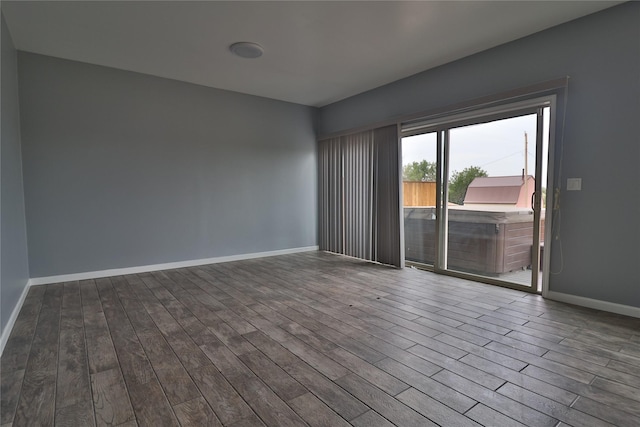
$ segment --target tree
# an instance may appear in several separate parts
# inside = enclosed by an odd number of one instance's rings
[[[422,160],[421,162],[413,162],[404,166],[403,169],[403,181],[411,181],[432,182],[436,181],[436,162],[430,162],[426,160]]]
[[[470,166],[459,172],[455,171],[452,174],[449,183],[449,201],[458,204],[463,204],[466,194],[467,189],[471,182],[477,177],[487,177],[488,175],[486,171],[476,166]]]

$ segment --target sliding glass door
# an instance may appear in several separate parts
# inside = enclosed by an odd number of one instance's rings
[[[538,113],[519,116],[453,128],[449,130],[447,187],[448,193],[446,236],[447,240],[446,263],[442,267],[449,270],[469,273],[502,280],[530,287],[538,268],[533,268],[536,249],[534,229],[538,228],[534,213],[541,210],[535,204],[536,183],[542,182],[536,172],[536,146]]]
[[[512,287],[540,290],[543,276],[542,257],[544,241],[549,125],[550,100],[541,100],[525,104],[520,104],[467,114],[440,118],[433,122],[413,123],[404,127],[402,143],[403,165],[405,260],[437,271]]]

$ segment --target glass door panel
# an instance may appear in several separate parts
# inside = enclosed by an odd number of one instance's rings
[[[537,188],[542,189],[536,174],[537,158],[541,156],[538,175],[546,177],[546,155],[539,151],[536,144],[542,131],[542,116],[537,113],[465,126],[451,128],[445,144],[445,163],[447,196],[445,237],[446,247],[440,267],[447,270],[476,275],[524,286],[531,286],[539,278],[539,252],[538,239],[534,239],[534,233],[541,231],[536,221],[540,214],[534,215],[535,201],[541,198],[533,198]]]
[[[405,250],[405,260],[433,266],[435,262],[436,248],[436,217],[437,165],[437,133],[433,132],[402,138],[402,145],[404,230]]]

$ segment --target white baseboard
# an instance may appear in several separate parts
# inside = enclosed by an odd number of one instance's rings
[[[31,285],[31,280],[28,280],[25,285],[21,294],[18,301],[15,306],[0,337],[0,357],[3,352],[9,338],[11,332],[14,326],[20,311],[23,305]]]
[[[599,300],[552,291],[547,291],[543,296],[549,299],[557,301],[600,310],[633,317],[640,318],[640,307],[637,307],[620,304]]]
[[[244,260],[312,251],[316,251],[320,248],[317,246],[310,246],[306,247],[302,247],[279,250],[227,256],[184,261],[150,265],[86,272],[44,277],[30,278],[31,285],[38,285],[59,283],[69,281],[86,280],[107,277],[171,269],[235,261]]]

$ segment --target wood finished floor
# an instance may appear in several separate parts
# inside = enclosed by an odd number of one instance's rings
[[[640,320],[543,300],[538,296],[409,269],[396,270],[320,252],[307,253],[142,274],[31,287],[1,360],[1,426],[90,426],[94,425],[145,426],[383,426],[640,426]]]

